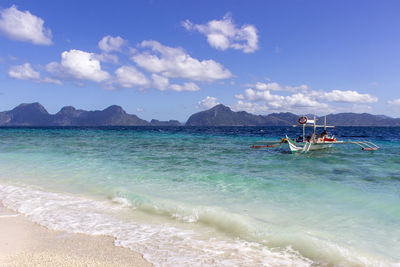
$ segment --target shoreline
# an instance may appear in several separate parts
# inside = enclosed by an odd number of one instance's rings
[[[127,248],[119,247],[114,244],[114,238],[109,236],[94,236],[57,231],[50,230],[29,220],[23,215],[8,209],[0,203],[0,239],[0,265],[5,266],[108,266],[154,266],[145,260],[141,254]]]

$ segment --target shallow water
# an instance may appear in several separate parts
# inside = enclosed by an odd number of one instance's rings
[[[338,127],[333,134],[342,140],[371,140],[381,147],[379,151],[367,152],[354,145],[345,145],[325,151],[318,151],[307,154],[291,154],[282,149],[258,150],[250,149],[250,145],[259,140],[275,140],[287,134],[295,138],[299,130],[291,127],[152,127],[115,128],[0,128],[0,200],[7,206],[28,215],[31,219],[50,228],[92,234],[107,234],[116,237],[116,243],[142,252],[146,258],[157,265],[245,265],[300,266],[321,265],[372,266],[400,264],[400,128]]]

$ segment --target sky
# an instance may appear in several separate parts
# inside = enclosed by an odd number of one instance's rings
[[[21,103],[39,102],[51,113],[57,113],[64,105],[89,110],[100,110],[114,104],[122,106],[127,112],[148,120],[153,119],[186,121],[190,115],[222,103],[236,111],[243,110],[256,114],[269,114],[275,112],[287,112],[322,115],[343,112],[364,112],[400,118],[400,1],[266,1],[157,1],[118,1],[52,1],[48,0],[22,1],[1,0],[0,5],[0,110],[9,110]]]

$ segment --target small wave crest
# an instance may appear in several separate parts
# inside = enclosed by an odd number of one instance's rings
[[[119,204],[123,207],[132,207],[132,206],[131,202],[127,199],[122,197],[114,197],[110,200],[113,202]]]

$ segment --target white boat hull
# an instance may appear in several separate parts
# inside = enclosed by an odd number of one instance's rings
[[[312,143],[306,142],[298,143],[287,137],[288,144],[291,151],[292,152],[301,152],[305,153],[309,151],[310,151],[320,150],[330,148],[334,145],[333,144],[332,142],[310,142]]]

